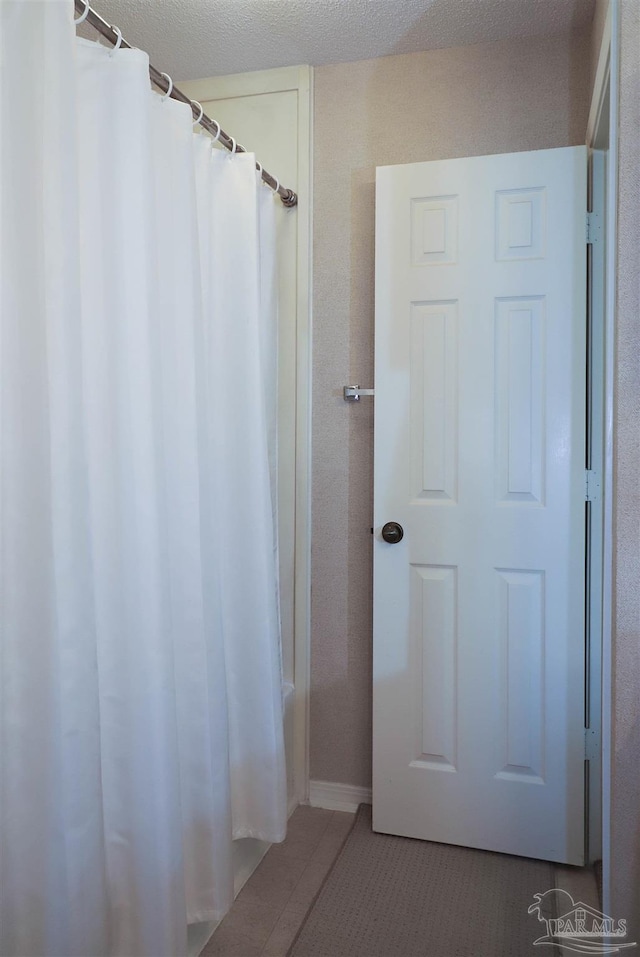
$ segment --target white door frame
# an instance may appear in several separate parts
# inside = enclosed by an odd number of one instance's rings
[[[603,404],[604,445],[602,487],[603,529],[602,546],[601,681],[601,737],[602,782],[601,787],[602,820],[603,911],[608,914],[610,907],[611,861],[610,834],[611,830],[612,692],[612,635],[613,601],[612,571],[613,563],[613,475],[614,330],[615,326],[617,209],[618,195],[618,113],[619,89],[619,0],[610,0],[600,50],[585,141],[590,149],[596,148],[608,126],[608,145],[609,157],[606,174],[604,202],[606,217],[604,228],[605,244],[602,279],[605,285],[604,312],[604,352],[601,365],[604,376],[602,396]],[[592,675],[594,681],[600,676]]]

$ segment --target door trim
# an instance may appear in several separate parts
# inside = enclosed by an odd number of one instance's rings
[[[612,649],[613,589],[612,579],[613,559],[613,459],[614,347],[616,278],[617,258],[616,251],[618,184],[619,37],[619,0],[610,0],[603,33],[590,109],[586,139],[589,149],[597,148],[598,137],[602,135],[608,107],[608,134],[609,152],[605,188],[606,220],[605,230],[606,244],[604,260],[605,301],[604,306],[604,344],[603,367],[604,373],[603,416],[604,434],[602,490],[603,525],[602,572],[602,657],[601,690],[602,830],[603,910],[609,913],[611,901],[611,796],[612,748]]]

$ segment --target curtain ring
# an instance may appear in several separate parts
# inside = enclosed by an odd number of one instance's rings
[[[261,176],[262,176],[263,168],[261,163],[257,161],[256,162],[256,168],[260,175]]]
[[[83,12],[78,19],[74,19],[74,24],[77,26],[83,23],[87,18],[90,11],[90,6],[88,0],[84,0],[85,4],[85,8]]]
[[[233,144],[233,146],[231,150],[231,155],[233,155],[236,153],[237,143],[234,137],[230,135],[230,138]]]
[[[272,187],[275,193],[277,194],[280,188],[280,182],[278,178],[274,177],[276,183],[276,187]]]
[[[216,119],[211,121],[216,124],[217,128],[217,130],[216,135],[212,138],[212,142],[216,143],[219,139],[222,131],[219,123]]]
[[[123,40],[122,33],[117,26],[111,25],[111,29],[117,34],[117,39],[116,43],[112,49],[109,53],[110,56],[113,56],[120,48]]]
[[[170,76],[165,73],[161,73],[161,76],[165,78],[168,84],[168,88],[165,94],[161,96],[162,103],[171,95],[173,88],[173,82]]]
[[[193,125],[198,125],[202,119],[204,113],[202,105],[196,100],[191,101],[192,107],[196,105],[199,109],[199,116],[193,120]]]

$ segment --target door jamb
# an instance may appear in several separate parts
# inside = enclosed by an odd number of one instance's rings
[[[604,284],[603,424],[604,428],[602,490],[603,527],[602,550],[602,606],[601,625],[602,647],[601,669],[602,865],[602,908],[606,914],[610,909],[611,877],[611,770],[612,748],[612,641],[613,585],[613,439],[615,294],[618,178],[619,25],[619,0],[610,0],[603,32],[588,122],[586,141],[590,149],[595,148],[605,108],[609,108],[609,155],[606,173],[605,194],[606,220],[605,225]]]
[[[590,148],[588,160],[589,187],[588,194],[588,235],[587,392],[587,431],[586,464],[587,471],[586,534],[585,674],[585,863],[591,865],[602,858],[602,759],[601,737],[602,713],[602,632],[603,531],[603,501],[601,492],[604,467],[604,342],[606,224],[606,176],[608,144],[599,140],[599,148]]]

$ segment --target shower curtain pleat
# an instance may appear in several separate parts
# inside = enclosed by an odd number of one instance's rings
[[[210,284],[211,322],[207,352],[212,389],[210,404],[215,461],[225,464],[216,474],[216,539],[220,551],[222,619],[227,677],[233,837],[282,841],[286,827],[286,797],[282,713],[282,686],[279,641],[256,641],[258,634],[279,634],[265,396],[262,376],[258,194],[254,154],[229,155],[218,151],[210,156],[212,175],[211,209],[202,211],[209,221],[212,261],[226,260],[227,269]],[[264,789],[264,780],[273,773],[279,787]],[[247,236],[252,237],[249,246],[254,255],[247,255]]]
[[[82,520],[88,498],[79,404],[69,400],[80,370],[79,211],[77,188],[74,40],[69,7],[62,18],[60,4],[0,3],[0,456],[0,954],[81,956],[106,951],[108,928],[106,873],[102,821],[98,679],[88,531]]]
[[[278,454],[278,386],[278,360],[279,326],[277,287],[277,252],[276,199],[270,189],[259,188],[258,195],[260,277],[260,311],[259,332],[269,465],[273,517],[274,521],[274,541],[277,545],[278,515],[278,472],[277,468]],[[257,183],[262,187],[260,178]]]
[[[0,851],[0,953],[5,957],[178,957],[186,953],[187,922],[222,918],[233,899],[232,837],[250,835],[273,841],[284,838],[286,811],[275,531],[269,461],[268,409],[275,401],[274,354],[262,344],[275,334],[260,323],[277,321],[277,309],[264,310],[265,262],[275,276],[275,260],[261,247],[258,209],[265,201],[248,156],[213,155],[209,139],[193,134],[190,107],[150,92],[147,56],[138,50],[113,51],[74,37],[72,0],[4,0],[0,6],[1,186],[0,235]]]

